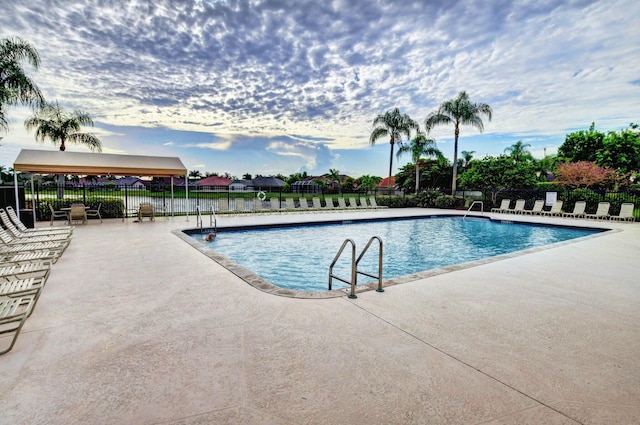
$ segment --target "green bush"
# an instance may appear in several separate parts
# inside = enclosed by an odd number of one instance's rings
[[[429,207],[435,207],[435,202],[438,197],[442,195],[440,191],[436,189],[428,189],[419,193],[416,200],[417,202],[417,206],[426,208]]]
[[[418,199],[414,196],[380,196],[376,198],[378,205],[382,206],[386,206],[390,208],[403,208],[414,207],[418,206]]]
[[[572,191],[568,193],[567,198],[564,202],[563,207],[564,211],[571,212],[573,211],[576,201],[586,201],[586,213],[592,214],[596,212],[598,203],[602,201],[601,195],[589,189],[581,188]]]
[[[438,208],[448,209],[452,209],[458,207],[464,207],[465,200],[462,198],[457,198],[451,195],[439,195],[435,200],[435,206]]]

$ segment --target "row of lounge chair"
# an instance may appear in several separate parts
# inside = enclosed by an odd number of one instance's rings
[[[562,211],[563,201],[561,200],[556,201],[548,211],[544,210],[544,200],[536,200],[533,207],[529,210],[525,209],[525,199],[518,199],[515,203],[514,207],[510,209],[511,199],[503,199],[499,208],[493,208],[490,212],[502,213],[525,214],[548,216],[552,216],[570,218],[580,218],[601,220],[631,221],[635,221],[633,214],[635,206],[633,203],[623,203],[617,216],[609,215],[610,207],[610,202],[600,202],[595,213],[592,214],[586,213],[586,201],[576,201],[572,212],[566,212]]]
[[[217,199],[216,212],[251,212],[318,211],[360,209],[378,209],[387,207],[377,205],[375,197],[359,197],[359,203],[357,197],[350,197],[346,198],[342,197],[337,198],[338,205],[335,205],[333,198],[325,198],[324,205],[319,197],[313,197],[310,204],[308,198],[302,197],[296,200],[292,197],[287,197],[281,202],[278,197],[273,197],[268,201],[257,198],[249,199],[242,198],[224,199]]]
[[[0,338],[0,354],[5,354],[12,349],[27,318],[31,315],[44,288],[53,264],[58,260],[70,243],[74,227],[68,226],[61,226],[54,229],[29,229],[22,223],[12,207],[8,207],[0,210],[0,221],[2,225],[0,232],[0,335],[13,334],[8,345],[9,338]]]

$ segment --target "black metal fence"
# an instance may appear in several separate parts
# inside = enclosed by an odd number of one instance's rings
[[[328,198],[337,198],[344,195],[365,194],[361,191],[331,191],[326,189],[317,193],[296,193],[286,192],[281,188],[266,187],[249,190],[234,190],[226,186],[203,186],[189,187],[188,194],[183,186],[160,185],[112,186],[68,184],[64,187],[53,185],[42,186],[35,183],[33,190],[27,186],[25,206],[20,206],[27,209],[35,208],[37,221],[51,220],[51,209],[56,210],[68,207],[73,203],[82,203],[92,209],[100,208],[103,218],[119,218],[136,215],[140,203],[144,202],[153,204],[157,216],[195,214],[198,209],[204,214],[214,211],[238,210],[237,205],[242,204],[241,210],[246,211],[261,209],[261,202],[266,209],[273,201],[283,205],[286,198],[292,198],[299,203],[301,198],[310,201],[312,196],[319,197],[324,205]]]
[[[70,206],[73,202],[80,202],[93,209],[100,207],[103,218],[117,218],[136,215],[140,202],[148,202],[153,205],[157,215],[174,215],[195,214],[198,209],[205,214],[213,210],[219,211],[232,210],[236,203],[243,203],[245,211],[259,210],[262,202],[264,206],[277,202],[283,206],[286,198],[292,198],[297,202],[302,198],[310,201],[312,197],[319,197],[323,205],[330,198],[366,195],[375,196],[380,204],[387,205],[385,201],[395,197],[410,198],[414,195],[397,192],[389,197],[385,188],[370,192],[360,190],[346,191],[323,190],[318,193],[296,193],[286,192],[281,188],[256,188],[252,190],[232,190],[227,186],[198,186],[189,188],[188,195],[183,186],[159,185],[113,186],[85,185],[67,185],[63,188],[52,185],[42,186],[35,183],[33,190],[28,186],[19,188],[21,196],[22,209],[35,209],[37,221],[49,220],[51,216],[51,209],[56,210]],[[621,203],[632,202],[640,209],[640,192],[607,192],[579,189],[575,190],[560,190],[555,193],[558,200],[564,200],[564,211],[571,211],[576,200],[587,200],[587,213],[595,212],[598,202],[607,201],[611,203],[610,215],[618,215]],[[468,206],[473,200],[481,200],[486,211],[500,205],[502,199],[511,199],[513,205],[517,199],[525,199],[525,209],[531,209],[537,199],[546,199],[549,191],[532,189],[509,189],[495,193],[489,190],[466,190],[457,192],[457,196],[465,199]],[[415,204],[401,202],[395,205],[391,201],[390,206],[411,206]],[[551,205],[546,205],[545,209],[549,209]]]

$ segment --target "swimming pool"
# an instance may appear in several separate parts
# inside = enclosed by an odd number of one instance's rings
[[[209,248],[256,274],[272,284],[282,288],[307,291],[326,291],[328,287],[328,271],[331,263],[345,239],[350,238],[356,243],[358,256],[372,236],[379,236],[383,242],[383,279],[389,279],[536,247],[590,235],[601,230],[522,224],[475,218],[444,217],[413,218],[353,221],[262,228],[249,228],[219,231],[218,236],[213,242],[202,242]],[[377,274],[378,246],[374,244],[362,261],[358,269]],[[348,249],[335,266],[334,274],[343,277],[350,277],[350,253]],[[347,284],[334,279],[333,289],[346,288]],[[372,282],[370,278],[358,276],[358,284]],[[197,240],[202,241],[206,235],[198,233],[189,235]]]

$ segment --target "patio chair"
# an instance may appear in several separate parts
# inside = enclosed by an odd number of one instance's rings
[[[500,207],[496,208],[492,208],[491,211],[493,213],[504,213],[508,212],[511,200],[509,199],[502,199],[501,202]]]
[[[63,211],[56,211],[51,204],[48,204],[51,214],[51,220],[50,225],[51,227],[53,225],[53,221],[57,218],[64,218],[66,222],[67,220],[68,222],[68,216],[67,212]]]
[[[566,212],[562,214],[562,217],[577,218],[584,218],[585,216],[586,201],[576,201],[573,212]]]
[[[18,230],[23,234],[30,234],[49,235],[60,234],[71,235],[73,231],[73,227],[69,226],[59,226],[53,229],[35,228],[28,228],[24,225],[15,212],[12,206],[6,206],[6,212],[10,219]]]
[[[347,209],[347,206],[343,197],[339,197],[338,200],[338,208],[343,209]]]
[[[152,204],[147,202],[144,202],[139,204],[138,213],[138,221],[142,221],[143,217],[147,217],[151,220],[149,221],[154,221],[155,215],[154,208]]]
[[[517,199],[515,205],[513,209],[508,209],[507,211],[508,213],[519,214],[523,213],[524,209],[525,201],[524,199]]]
[[[21,279],[14,279],[0,282],[0,297],[5,297],[14,298],[25,295],[31,294],[35,295],[29,316],[36,305],[46,281],[46,277],[40,276],[38,277],[33,277]]]
[[[308,210],[308,200],[304,197],[300,197],[299,200],[299,208],[302,210]]]
[[[597,219],[595,220],[604,219],[602,220],[610,218],[609,217],[610,202],[600,202],[598,205],[596,212],[593,214],[585,214],[585,218],[588,219]]]
[[[80,203],[71,204],[71,208],[69,214],[69,224],[71,224],[75,221],[80,221],[84,224],[88,223],[87,222],[87,218],[85,205]]]
[[[635,206],[633,203],[622,203],[620,210],[619,215],[615,216],[610,216],[610,220],[621,221],[635,221],[635,217],[633,215],[634,210]]]
[[[29,294],[21,297],[11,298],[12,297],[0,298],[0,334],[14,333],[13,337],[9,346],[5,349],[0,351],[0,355],[8,352],[12,349],[23,326],[28,316],[30,315],[36,294]],[[0,338],[1,341],[5,338]]]
[[[0,228],[0,253],[4,254],[9,253],[15,253],[29,251],[56,251],[61,255],[66,249],[70,242],[70,240],[56,241],[43,240],[38,237],[32,238],[15,238],[9,234],[6,230]]]
[[[562,211],[563,201],[561,200],[557,200],[557,201],[553,203],[550,210],[549,211],[545,211],[543,210],[540,214],[540,215],[545,216],[560,216],[564,213]]]
[[[333,198],[329,197],[325,197],[325,204],[324,209],[329,210],[331,210],[335,209],[335,204],[334,206]]]
[[[270,209],[273,210],[280,210],[280,201],[278,197],[272,197],[270,200]]]
[[[32,233],[21,232],[13,223],[9,218],[8,214],[4,209],[0,208],[0,220],[4,226],[5,230],[14,238],[27,238],[33,241],[57,241],[68,240],[71,236],[67,233],[57,233],[53,234],[47,233],[38,233],[30,232]]]
[[[544,205],[544,200],[536,200],[532,209],[530,210],[523,210],[523,214],[527,215],[525,214],[537,215],[541,213],[543,209]]]
[[[36,275],[47,279],[50,273],[52,262],[50,261],[36,261],[38,262],[26,263],[3,263],[0,267],[0,279],[6,280],[19,279]]]
[[[285,199],[286,210],[294,210],[296,209],[294,199],[290,197],[289,197]]]
[[[263,210],[263,206],[262,202],[263,202],[261,199],[256,197],[256,198],[253,199],[253,210],[254,212],[258,212]]]
[[[312,199],[313,207],[314,209],[318,210],[322,209],[321,201],[319,197],[313,197]]]
[[[101,223],[103,222],[103,220],[101,216],[100,211],[102,203],[99,203],[97,208],[95,209],[88,209],[85,211],[87,218],[90,217],[95,217],[99,218]]]
[[[380,208],[389,208],[386,206],[380,206],[378,205],[375,197],[374,196],[370,196],[369,199],[369,201],[372,207],[377,209]]]

